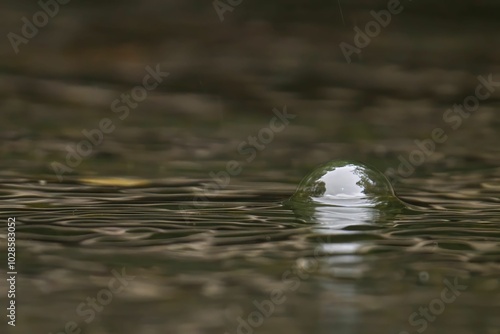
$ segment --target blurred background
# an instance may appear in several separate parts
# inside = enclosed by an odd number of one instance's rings
[[[474,333],[499,334],[500,266],[500,148],[499,144],[500,70],[500,2],[492,0],[442,1],[418,0],[386,1],[373,0],[203,1],[183,0],[105,1],[49,0],[33,1],[3,0],[0,5],[0,131],[0,209],[6,217],[17,217],[18,287],[18,326],[11,333],[70,333],[65,324],[74,320],[83,333],[401,333]],[[419,206],[421,211],[385,215],[361,210],[355,215],[309,211],[309,221],[282,204],[305,174],[320,163],[337,159],[364,160],[390,177],[400,198]],[[75,309],[89,297],[95,297],[121,267],[136,279],[89,323]],[[467,289],[435,319],[416,324],[408,320],[414,312],[440,298],[444,280],[465,282]],[[249,327],[241,323],[274,288],[285,290],[287,299],[262,325]],[[474,112],[458,116],[449,109],[475,95],[477,86],[490,80],[490,94]],[[291,268],[308,271],[296,292],[283,276]],[[429,143],[436,130],[447,137],[427,154],[417,142]],[[5,236],[0,234],[0,257],[7,258]],[[314,269],[308,270],[317,246],[322,251]],[[386,15],[392,11],[389,22],[382,27],[374,18]],[[0,286],[2,305],[8,290]],[[367,33],[367,24],[380,29]],[[193,198],[205,198],[198,206]]]
[[[500,53],[498,41],[498,3],[494,1],[402,1],[399,11],[359,53],[352,53],[348,62],[339,45],[343,42],[355,46],[355,26],[365,32],[365,24],[374,20],[371,11],[387,10],[387,1],[277,1],[267,4],[243,1],[237,6],[216,6],[216,1],[144,1],[47,3],[48,12],[56,12],[53,18],[38,14],[43,8],[38,2],[2,1],[1,28],[5,37],[1,41],[0,75],[2,156],[2,171],[54,174],[51,162],[65,160],[68,144],[75,145],[84,138],[82,131],[97,128],[101,118],[111,118],[116,126],[71,175],[102,174],[165,176],[205,176],[207,168],[220,169],[227,159],[238,158],[237,145],[268,124],[274,107],[280,110],[285,106],[297,117],[247,166],[243,175],[265,177],[260,171],[286,171],[298,176],[315,164],[341,157],[368,160],[384,170],[399,163],[397,157],[414,149],[414,140],[428,138],[435,127],[444,127],[443,114],[448,108],[474,93],[478,75],[498,77]],[[446,128],[449,138],[417,171],[455,167],[466,161],[468,166],[497,164],[498,149],[496,133],[499,125],[495,112],[500,96],[497,89],[456,131]],[[112,102],[143,81],[146,65],[171,74],[122,120],[111,109]],[[33,37],[30,28],[23,36],[24,18],[39,25]]]

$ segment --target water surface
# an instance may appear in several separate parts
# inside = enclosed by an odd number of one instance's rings
[[[193,199],[203,193],[207,180],[165,178],[161,179],[77,178],[60,183],[55,178],[43,180],[27,177],[3,177],[0,192],[3,216],[16,216],[18,239],[18,332],[57,333],[73,320],[86,333],[235,333],[247,326],[256,333],[416,333],[420,330],[430,333],[498,333],[500,301],[500,169],[483,170],[413,177],[396,186],[400,196],[420,209],[388,214],[382,211],[359,210],[355,213],[315,208],[305,214],[298,213],[282,203],[295,191],[296,181],[256,182],[240,180],[236,184],[210,194],[206,200],[194,204]],[[77,312],[80,304],[107,287],[114,270],[136,277],[106,305],[93,313],[86,307]],[[440,302],[442,291],[451,283],[458,284],[457,296],[449,303]],[[429,320],[418,314],[420,307],[430,308]]]

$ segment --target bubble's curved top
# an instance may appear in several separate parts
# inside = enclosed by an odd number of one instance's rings
[[[333,161],[319,167],[304,178],[299,185],[296,192],[290,199],[295,202],[346,207],[376,207],[382,205],[399,202],[390,183],[382,173],[375,169],[358,162],[342,161]]]

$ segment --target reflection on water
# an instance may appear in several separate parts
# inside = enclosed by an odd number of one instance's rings
[[[215,194],[201,206],[187,211],[179,207],[192,207],[192,200],[202,188],[202,181],[163,180],[159,181],[107,179],[74,180],[66,183],[10,178],[2,180],[0,207],[6,216],[15,216],[18,222],[19,284],[18,332],[56,333],[72,320],[86,333],[222,333],[253,332],[330,333],[397,333],[404,331],[415,333],[426,323],[426,333],[494,333],[499,328],[500,272],[500,187],[500,170],[493,170],[408,180],[406,186],[398,188],[404,199],[419,206],[419,210],[382,211],[374,208],[330,207],[320,206],[297,209],[281,203],[293,193],[294,183],[243,184]],[[91,321],[77,312],[78,306],[89,298],[95,298],[120,268],[135,278],[123,291],[114,295],[112,301],[97,311]],[[437,307],[442,290],[456,279],[467,287],[453,303],[445,304],[442,313]],[[432,321],[419,314],[419,307],[428,307]]]
[[[243,2],[221,23],[212,4],[230,1],[146,1],[69,3],[15,53],[5,37],[0,72],[1,108],[0,208],[4,218],[17,217],[17,324],[16,333],[148,334],[165,333],[371,333],[500,333],[500,179],[498,59],[498,1],[440,2],[429,12],[429,1],[410,4],[348,65],[338,45],[353,40],[353,27],[373,22],[371,12],[384,13],[388,1]],[[340,157],[368,161],[393,177],[410,175],[398,181],[397,192],[409,207],[403,208],[374,175],[351,179],[357,186],[342,189],[342,205],[333,207],[285,204],[302,176],[319,162]],[[41,9],[61,1],[33,1],[3,0],[3,32],[23,33],[22,22],[45,15]],[[146,65],[170,72],[171,76],[133,107],[127,103],[131,115],[119,122],[114,103],[141,88]],[[456,111],[456,105],[469,101],[476,89],[478,76],[492,79],[487,97],[474,112]],[[273,107],[286,105],[294,120],[276,136],[265,136]],[[57,182],[51,163],[68,161],[89,138],[93,148]],[[230,161],[247,161],[240,174],[225,180],[223,189],[207,191]],[[97,127],[112,118],[114,130],[96,139]],[[327,177],[304,194],[321,193],[330,181]],[[5,234],[0,234],[0,257],[7,258]],[[376,196],[353,200],[363,189],[371,189]],[[339,199],[336,191],[318,199],[329,201]],[[435,141],[435,133],[446,133],[446,141]],[[244,149],[256,136],[262,144]],[[0,299],[7,295],[5,284],[0,284]],[[194,198],[208,198],[197,205]]]
[[[341,207],[373,208],[376,207],[387,212],[393,206],[401,206],[402,203],[397,199],[390,183],[382,173],[373,168],[361,163],[345,161],[332,161],[318,167],[314,170],[301,181],[295,193],[291,198],[291,202],[300,205],[319,205]]]

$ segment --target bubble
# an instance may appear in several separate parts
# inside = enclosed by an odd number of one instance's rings
[[[390,183],[382,173],[373,168],[358,162],[342,161],[333,161],[319,167],[305,177],[300,183],[294,195],[292,196],[291,201],[295,202],[342,207],[364,207],[371,208],[386,204],[399,202]]]

